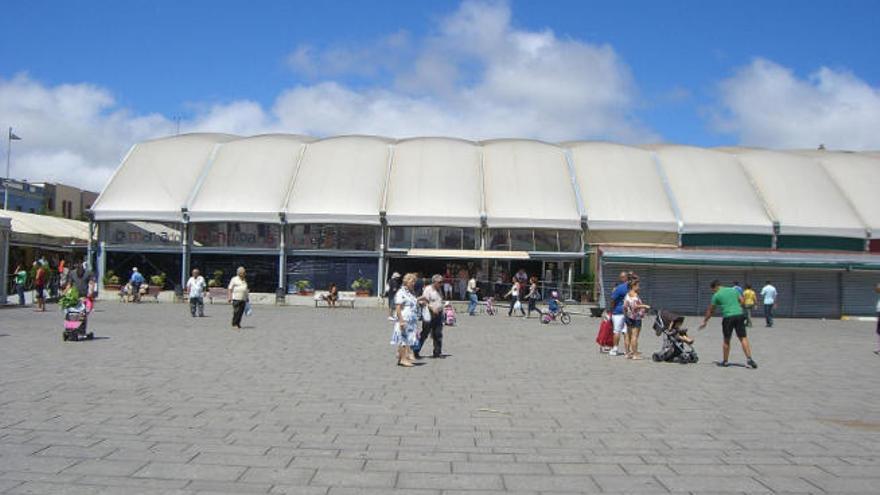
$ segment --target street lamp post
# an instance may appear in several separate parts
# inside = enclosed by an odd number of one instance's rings
[[[10,126],[8,131],[7,148],[7,163],[6,172],[4,180],[4,201],[3,206],[4,210],[8,210],[9,183],[10,177],[11,151],[11,142],[14,140],[20,140],[21,138],[14,134]]]

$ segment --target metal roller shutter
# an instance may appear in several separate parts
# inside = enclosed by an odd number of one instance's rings
[[[793,314],[793,276],[791,272],[787,272],[771,270],[755,270],[747,273],[747,283],[750,284],[758,295],[757,300],[757,305],[753,312],[753,318],[760,317],[763,313],[763,299],[760,295],[761,290],[768,279],[772,284],[777,290],[778,294],[774,308],[774,315],[777,317],[791,317]]]
[[[697,273],[696,269],[678,268],[666,268],[654,267],[652,273],[650,299],[645,298],[647,303],[657,310],[665,309],[687,315],[694,315],[700,313],[697,304],[698,299],[697,286]]]
[[[876,284],[880,283],[880,272],[845,272],[842,276],[842,306],[844,315],[873,315],[876,313],[877,295],[874,291]]]
[[[840,314],[840,302],[839,277],[842,272],[834,271],[796,271],[794,275],[794,298],[793,317],[809,317],[838,318]]]
[[[710,287],[711,282],[717,279],[725,286],[732,286],[734,281],[738,281],[742,284],[745,284],[746,277],[744,271],[724,270],[709,268],[699,269],[698,280],[698,307],[700,313],[704,312],[710,303],[713,294]]]
[[[612,292],[619,282],[618,276],[621,271],[633,271],[640,277],[641,283],[641,293],[643,300],[648,301],[650,292],[651,283],[650,268],[647,266],[637,266],[612,263],[603,263],[603,284],[605,292],[606,303],[610,304],[610,300]]]

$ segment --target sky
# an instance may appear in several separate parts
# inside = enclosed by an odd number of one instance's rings
[[[200,0],[56,1],[4,2],[0,26],[0,124],[23,139],[13,143],[11,176],[36,181],[55,181],[100,190],[134,143],[180,132],[224,132],[242,135],[283,132],[313,135],[374,134],[396,137],[439,135],[476,139],[511,137],[550,141],[605,140],[633,144],[665,142],[708,147],[737,145],[775,148],[880,149],[880,1],[623,1],[607,2],[563,0],[363,1]]]

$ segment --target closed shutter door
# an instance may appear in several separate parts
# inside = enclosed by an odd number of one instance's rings
[[[809,317],[838,318],[840,314],[840,301],[839,278],[840,272],[834,271],[796,271],[794,275],[794,298],[793,317]]]
[[[745,271],[723,270],[708,268],[703,268],[699,270],[698,279],[698,306],[701,312],[705,311],[711,301],[713,294],[710,285],[713,280],[719,280],[723,286],[732,287],[734,281],[738,281],[741,285],[745,283]],[[716,311],[716,315],[720,315],[720,312]]]
[[[774,315],[778,317],[791,317],[793,314],[793,276],[792,272],[773,270],[756,270],[747,273],[747,283],[750,284],[757,294],[757,304],[752,317],[763,314],[763,298],[760,294],[761,290],[765,285],[768,279],[776,289],[778,294],[774,306]]]
[[[686,315],[694,315],[699,313],[697,302],[697,273],[696,269],[678,268],[667,268],[653,267],[652,272],[650,298],[645,298],[647,304],[651,305],[653,309],[660,310],[664,309]]]
[[[641,285],[641,296],[643,300],[648,301],[649,299],[651,283],[651,269],[647,266],[639,266],[610,263],[605,263],[603,266],[603,285],[605,292],[606,303],[610,306],[611,302],[611,295],[614,289],[619,283],[619,275],[621,271],[633,271],[639,276]]]
[[[844,315],[874,315],[876,312],[878,294],[874,293],[876,284],[880,283],[880,272],[847,272],[843,274],[842,285],[842,302]]]

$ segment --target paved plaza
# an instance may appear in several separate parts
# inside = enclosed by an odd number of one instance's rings
[[[192,319],[183,304],[126,305],[101,301],[89,324],[99,341],[62,343],[60,314],[16,308],[0,310],[0,493],[244,493],[341,494],[732,493],[880,493],[880,357],[873,354],[873,323],[812,320],[780,320],[772,330],[760,325],[750,331],[759,370],[713,365],[720,355],[720,319],[715,317],[706,331],[696,332],[698,319],[688,318],[701,360],[697,365],[660,364],[598,354],[594,341],[598,320],[577,316],[570,327],[502,316],[460,317],[460,326],[445,329],[447,360],[426,359],[412,370],[395,366],[389,323],[381,311],[258,306],[240,333],[229,329],[229,306],[207,306],[208,318]],[[652,333],[642,340],[646,354],[657,346]],[[743,363],[741,349],[734,343],[731,361]]]

